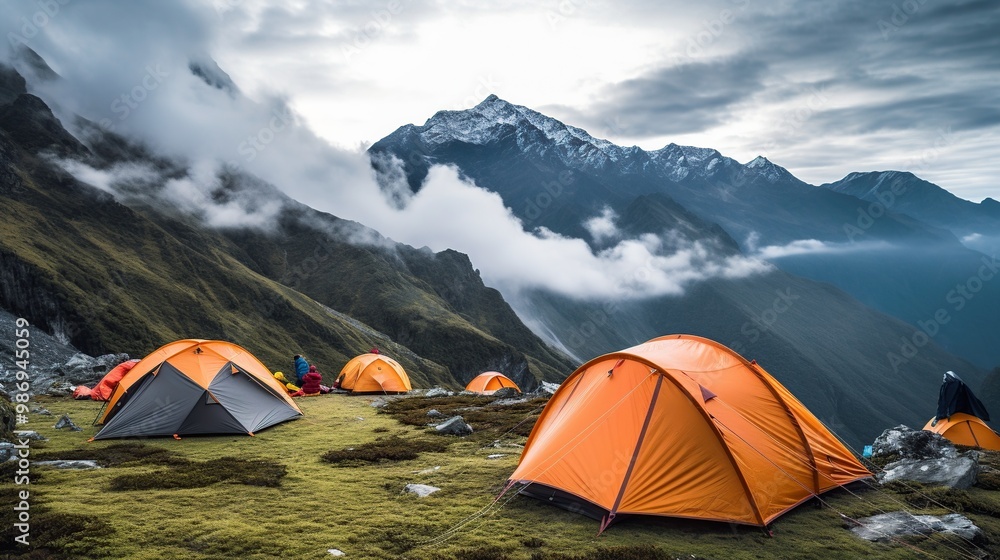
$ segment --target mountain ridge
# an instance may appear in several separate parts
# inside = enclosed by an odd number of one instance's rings
[[[765,248],[773,264],[798,276],[833,283],[877,310],[907,321],[916,328],[940,309],[948,292],[977,272],[983,252],[991,254],[986,243],[1000,238],[1000,228],[992,238],[985,232],[968,232],[955,228],[955,220],[927,223],[915,212],[905,213],[902,204],[886,205],[833,189],[809,185],[761,156],[743,165],[712,149],[672,145],[650,152],[592,140],[586,132],[493,96],[469,110],[437,113],[420,126],[404,125],[369,148],[376,173],[386,173],[386,161],[399,160],[411,189],[418,190],[431,164],[451,164],[478,186],[497,193],[529,231],[542,227],[566,236],[590,240],[584,222],[608,209],[620,215],[639,197],[656,192],[708,223],[715,223],[749,255]],[[1000,351],[983,334],[1000,329],[1000,320],[989,313],[991,306],[1000,304],[1000,284],[987,284],[974,306],[966,306],[960,316],[940,329],[940,341],[950,349],[987,369],[1000,362]],[[501,115],[500,123],[491,120],[493,115]]]
[[[542,379],[559,380],[573,365],[527,330],[508,307],[504,313],[499,293],[484,286],[467,258],[429,253],[382,239],[378,246],[361,246],[348,239],[363,227],[296,204],[273,186],[232,170],[222,171],[210,196],[215,205],[237,204],[244,212],[277,207],[276,222],[261,230],[250,226],[208,227],[204,217],[156,198],[166,182],[188,177],[186,167],[82,119],[80,140],[67,131],[40,98],[22,92],[16,71],[3,66],[0,90],[18,94],[0,107],[0,175],[6,228],[0,246],[0,305],[92,355],[121,351],[140,356],[175,338],[200,337],[223,338],[243,344],[276,370],[294,353],[303,353],[319,364],[329,383],[347,359],[376,345],[403,362],[417,386],[443,385],[457,388],[483,370],[503,368],[528,390]],[[139,181],[117,187],[116,196],[78,181],[62,167],[73,161],[107,171],[124,162],[146,169]],[[308,296],[295,273],[321,250],[354,253],[354,259],[321,258],[324,273],[335,281]],[[364,290],[336,279],[355,276],[351,266],[362,266],[387,283],[374,282]],[[431,284],[411,271],[422,266],[425,276],[448,275],[453,296],[447,301]],[[452,347],[427,343],[427,332],[438,332]],[[302,215],[324,227],[301,228]],[[388,305],[392,298],[407,302],[406,307]]]

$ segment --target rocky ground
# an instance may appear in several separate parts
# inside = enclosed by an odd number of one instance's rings
[[[74,388],[78,384],[92,385],[98,381],[113,367],[129,358],[128,354],[120,353],[93,357],[80,352],[67,342],[61,340],[33,327],[29,327],[29,357],[30,393],[58,396],[69,396]],[[18,369],[15,364],[14,348],[16,324],[16,317],[0,309],[0,333],[6,333],[7,340],[0,339],[0,393],[5,394],[12,392],[11,384],[15,381],[14,377]]]

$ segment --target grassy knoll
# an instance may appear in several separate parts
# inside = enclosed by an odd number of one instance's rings
[[[97,459],[105,469],[69,472],[36,465],[32,487],[32,551],[17,550],[26,558],[331,558],[326,549],[342,549],[349,559],[403,558],[444,560],[501,559],[539,560],[626,559],[876,558],[899,559],[922,557],[914,549],[896,544],[870,544],[853,538],[839,514],[856,517],[900,509],[938,513],[960,508],[988,533],[1000,535],[1000,493],[977,487],[960,493],[926,492],[934,501],[918,499],[906,488],[875,492],[862,487],[825,496],[832,508],[805,505],[782,517],[773,526],[773,539],[757,528],[662,519],[625,521],[597,536],[598,522],[511,493],[489,508],[518,460],[520,445],[544,401],[539,400],[508,407],[494,406],[488,398],[408,399],[393,402],[381,411],[370,406],[371,398],[334,395],[298,400],[306,417],[250,436],[202,437],[86,442],[97,430],[89,425],[100,407],[97,403],[52,398],[42,402],[55,416],[31,416],[29,426],[51,439],[33,448],[33,458]],[[422,426],[430,407],[449,414],[458,408],[478,431],[467,439],[437,436]],[[959,558],[971,545],[939,536],[911,541],[930,558]],[[3,508],[0,556],[11,553],[10,508]],[[401,492],[407,483],[431,484],[442,490],[424,499]],[[82,432],[57,431],[51,426],[65,412],[86,429]],[[4,471],[0,497],[6,504],[12,501],[11,473]],[[996,543],[978,545],[996,557],[1000,551]]]

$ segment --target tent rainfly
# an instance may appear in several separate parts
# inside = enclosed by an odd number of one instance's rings
[[[593,359],[571,374],[547,403],[525,445],[519,464],[508,481],[508,489],[519,483],[526,494],[602,520],[601,532],[622,515],[651,515],[721,521],[764,526],[803,501],[871,474],[854,456],[803,404],[761,367],[715,341],[688,335],[670,335]]]
[[[411,383],[408,376],[402,366],[394,360],[378,353],[366,353],[351,359],[342,369],[337,379],[340,388],[356,394],[373,393],[405,393],[412,389]]]
[[[487,395],[493,394],[498,390],[504,388],[514,388],[518,393],[522,392],[515,382],[501,373],[493,371],[489,371],[480,374],[471,380],[467,385],[465,390],[471,392]]]
[[[146,436],[170,436],[242,433],[252,435],[256,432],[279,423],[299,417],[302,413],[265,366],[248,351],[232,343],[214,340],[184,339],[165,345],[148,355],[127,372],[114,390],[98,422],[104,426],[93,438],[100,439]]]

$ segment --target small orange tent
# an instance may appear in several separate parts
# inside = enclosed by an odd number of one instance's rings
[[[366,353],[351,359],[342,369],[337,379],[338,387],[354,393],[402,393],[410,391],[412,387],[408,376],[402,366],[394,360],[382,354]]]
[[[502,388],[512,388],[516,390],[520,393],[521,391],[516,383],[501,373],[493,371],[489,371],[480,374],[470,381],[464,390],[476,393],[488,395],[493,393]]]
[[[1000,436],[995,432],[981,419],[972,415],[958,412],[953,414],[949,417],[937,421],[936,425],[932,425],[933,418],[924,426],[923,430],[937,433],[957,444],[972,447],[977,447],[988,450],[1000,451]]]
[[[567,378],[550,399],[532,431],[508,485],[524,484],[523,493],[602,519],[601,531],[622,514],[652,515],[723,521],[763,526],[805,500],[841,485],[872,476],[841,442],[784,387],[755,362],[749,362],[725,346],[704,338],[686,335],[670,335],[588,361]]]
[[[301,412],[281,385],[264,365],[246,350],[232,343],[214,340],[184,339],[165,345],[146,356],[127,372],[114,390],[103,413],[97,423],[104,426],[93,439],[127,437],[241,433],[250,434],[281,422],[301,416]]]

